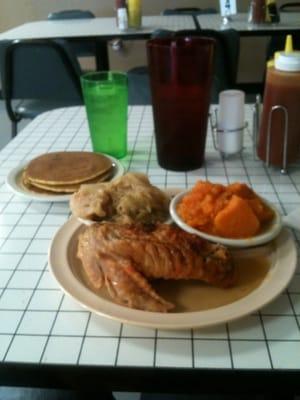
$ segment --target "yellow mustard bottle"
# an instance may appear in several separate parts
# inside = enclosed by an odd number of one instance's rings
[[[128,24],[129,28],[137,29],[141,28],[142,22],[142,5],[141,0],[127,0],[128,16]]]

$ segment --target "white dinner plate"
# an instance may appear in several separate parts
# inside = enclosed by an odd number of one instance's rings
[[[76,218],[72,217],[56,232],[49,249],[49,266],[52,273],[62,290],[73,298],[83,306],[94,313],[126,323],[141,326],[162,329],[184,329],[205,327],[227,322],[240,318],[257,310],[271,301],[281,293],[288,285],[295,271],[297,258],[295,242],[289,230],[284,229],[272,243],[260,248],[254,248],[243,253],[242,257],[250,252],[256,253],[264,252],[269,255],[270,265],[258,286],[246,295],[238,300],[225,305],[200,311],[165,313],[150,312],[132,309],[116,304],[105,294],[96,294],[86,285],[79,275],[75,265],[79,261],[76,255],[77,236],[81,229],[86,228]],[[200,285],[199,295],[201,298],[201,283]],[[236,250],[241,253],[246,250]]]
[[[71,194],[55,194],[41,193],[35,192],[25,187],[22,182],[22,173],[28,162],[20,165],[11,170],[8,174],[6,178],[6,183],[9,188],[17,195],[27,199],[40,201],[45,202],[66,202],[70,200]],[[105,154],[113,163],[114,172],[111,179],[114,179],[124,174],[124,168],[120,161],[110,156]]]

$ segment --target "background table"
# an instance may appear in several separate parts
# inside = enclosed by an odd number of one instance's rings
[[[193,30],[197,28],[193,17],[186,15],[180,16],[165,16],[159,15],[157,16],[143,16],[142,21],[142,28],[123,31],[119,30],[116,23],[116,18],[106,18],[51,20],[36,21],[23,24],[0,34],[0,40],[25,40],[48,39],[79,39],[94,42],[98,50],[96,57],[97,69],[105,70],[109,69],[109,58],[107,46],[107,41],[117,38],[132,40],[137,40],[148,39],[155,30],[160,29],[172,30],[173,31],[185,29]]]
[[[248,13],[240,13],[231,17],[231,19],[228,24],[224,25],[222,22],[222,17],[218,14],[199,15],[196,19],[199,25],[203,29],[208,29],[221,30],[231,28],[237,30],[241,36],[263,36],[285,34],[296,32],[300,30],[300,12],[292,12],[280,13],[280,22],[276,24],[267,23],[263,24],[248,24]]]
[[[157,29],[179,30],[184,29],[196,29],[193,17],[186,15],[165,16],[159,15],[157,16],[142,16],[142,29],[136,29],[121,31],[117,27],[115,18],[99,18],[85,19],[63,20],[45,20],[26,23],[0,34],[0,40],[31,39],[78,38],[85,38],[100,37],[107,40],[117,37],[133,39],[136,38],[138,39],[147,38]]]
[[[274,302],[255,313],[236,321],[210,328],[180,331],[166,331],[136,327],[90,313],[62,292],[50,274],[47,264],[47,253],[52,238],[56,231],[70,216],[69,203],[53,203],[25,200],[15,195],[6,187],[4,180],[11,168],[42,153],[63,150],[91,150],[85,113],[82,106],[51,111],[40,115],[22,130],[0,153],[0,362],[0,385],[24,385],[72,388],[87,387],[98,390],[193,392],[220,391],[224,393],[273,391],[279,394],[300,393],[300,266],[290,285]],[[241,157],[225,160],[214,150],[211,133],[208,137],[205,165],[200,169],[186,173],[173,172],[162,169],[157,165],[153,131],[152,107],[137,106],[129,109],[129,153],[122,161],[126,170],[148,173],[152,183],[161,187],[190,187],[199,179],[208,179],[215,182],[245,181],[285,213],[300,205],[300,165],[293,166],[284,177],[276,170],[269,170],[259,161],[253,159],[251,134],[245,133],[245,149]],[[251,124],[251,107],[247,111],[247,118]],[[300,236],[294,233],[298,246]]]
[[[134,30],[121,31],[116,27],[116,18],[103,18],[67,20],[48,20],[29,22],[11,29],[0,34],[0,40],[31,39],[76,38],[83,38],[100,37],[107,40],[112,39],[116,37],[132,39],[146,39],[157,29],[179,30],[186,29],[196,29],[193,17],[186,15],[172,15],[168,16],[159,15],[155,16],[143,16],[142,25],[142,29]],[[198,15],[196,18],[200,28],[205,29],[222,30],[228,28],[236,29],[243,36],[252,36],[267,35],[287,33],[300,30],[300,13],[295,12],[291,13],[280,13],[281,21],[277,24],[269,24],[252,25],[247,22],[248,16],[245,12],[232,16],[232,20],[226,25],[222,25],[222,18],[220,14],[208,14]]]

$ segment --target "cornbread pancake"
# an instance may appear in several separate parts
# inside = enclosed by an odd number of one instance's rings
[[[23,187],[28,190],[40,194],[50,195],[61,194],[59,193],[55,193],[48,190],[42,189],[34,186],[27,180],[25,175],[25,171],[23,171],[20,182]]]
[[[26,178],[30,184],[34,185],[38,184],[51,185],[69,185],[82,183],[100,176],[112,169],[112,161],[107,157],[100,154],[89,152],[54,152],[52,153],[44,154],[30,161],[25,170]]]
[[[49,185],[37,182],[31,183],[27,178],[26,170],[23,174],[23,182],[24,186],[31,190],[35,191],[51,193],[53,194],[58,193],[73,193],[80,189],[81,184],[87,184],[98,183],[103,182],[109,179],[112,175],[112,170],[101,175],[89,180],[77,184],[53,185]]]

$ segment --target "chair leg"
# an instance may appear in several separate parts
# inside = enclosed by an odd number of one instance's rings
[[[99,71],[105,71],[109,70],[109,58],[107,46],[106,42],[103,41],[99,39],[95,41],[96,53],[96,69]]]
[[[18,133],[17,130],[17,122],[13,121],[12,122],[12,127],[11,134],[13,139],[17,134]]]

